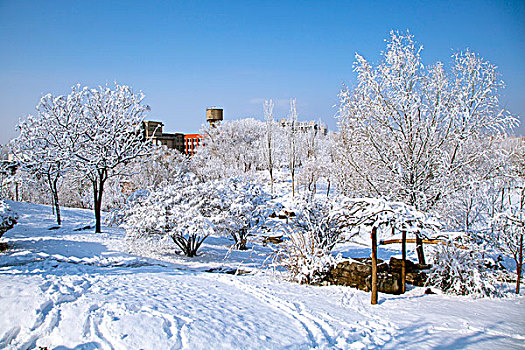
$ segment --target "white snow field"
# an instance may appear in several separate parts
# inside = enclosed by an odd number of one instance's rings
[[[368,293],[344,287],[328,286],[323,287],[307,286],[280,280],[278,276],[253,267],[260,265],[261,257],[252,251],[233,254],[223,260],[230,242],[226,239],[210,238],[203,247],[199,256],[190,260],[169,252],[157,253],[163,260],[127,254],[123,230],[104,228],[105,234],[95,234],[90,230],[73,231],[89,224],[93,216],[92,211],[63,208],[64,224],[61,229],[47,230],[54,224],[50,207],[23,203],[9,202],[20,217],[19,224],[2,238],[11,248],[0,256],[0,348],[15,349],[198,349],[402,349],[525,349],[525,298],[511,296],[501,299],[479,299],[440,295],[424,295],[424,288],[411,288],[405,295],[397,296],[380,294],[380,305],[370,306]],[[205,271],[219,266],[237,266],[256,272],[245,276]],[[356,253],[364,248],[356,246]]]

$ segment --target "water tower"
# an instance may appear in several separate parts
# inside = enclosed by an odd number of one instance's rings
[[[206,113],[206,119],[210,124],[210,126],[213,126],[214,124],[215,123],[223,120],[223,108],[212,107],[211,108],[207,108]]]

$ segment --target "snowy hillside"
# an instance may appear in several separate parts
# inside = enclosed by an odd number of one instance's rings
[[[92,211],[63,208],[64,223],[61,229],[49,230],[55,222],[49,206],[10,202],[11,206],[19,215],[19,224],[1,239],[11,247],[0,255],[0,348],[17,349],[45,348],[50,349],[154,349],[372,349],[376,348],[397,349],[522,349],[525,342],[525,300],[523,296],[498,299],[477,299],[440,295],[424,295],[424,288],[412,288],[403,296],[380,294],[379,305],[369,305],[370,297],[368,293],[345,287],[315,287],[282,281],[267,271],[260,270],[263,249],[237,252],[224,259],[231,241],[210,237],[201,249],[201,255],[193,259],[181,257],[170,252],[148,252],[147,247],[134,251],[148,253],[149,258],[130,254],[122,230],[103,228],[104,234],[94,234],[92,229],[81,229],[92,224]],[[224,271],[234,266],[254,273],[240,275],[217,273],[222,266]],[[355,255],[362,255],[364,248],[355,246]],[[379,254],[386,254],[382,247]]]

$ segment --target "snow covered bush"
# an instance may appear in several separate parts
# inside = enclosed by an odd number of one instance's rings
[[[520,293],[521,278],[523,262],[523,245],[525,225],[525,213],[522,200],[520,208],[509,209],[506,212],[500,213],[495,217],[493,227],[494,230],[490,238],[492,246],[504,254],[513,258],[516,265],[516,294]]]
[[[339,230],[336,223],[330,215],[330,206],[325,203],[304,203],[300,204],[297,215],[286,223],[278,223],[273,229],[283,231],[284,241],[277,245],[272,256],[272,265],[287,271],[292,279],[300,283],[315,284],[325,279],[337,262],[337,258],[333,256],[332,250],[339,238]]]
[[[5,201],[1,200],[0,201],[0,237],[7,231],[11,229],[17,222],[18,217],[16,213],[11,210],[9,206]]]
[[[111,227],[117,227],[124,223],[126,218],[126,212],[132,208],[136,203],[148,197],[150,192],[146,190],[137,190],[127,197],[124,206],[120,208],[116,208],[106,213],[105,218],[105,224]]]
[[[430,271],[429,278],[427,283],[440,289],[445,293],[459,295],[471,295],[479,297],[492,296],[499,296],[501,293],[498,287],[498,283],[496,274],[488,269],[485,265],[484,261],[479,253],[475,251],[457,248],[453,243],[438,246],[434,256],[434,263]]]
[[[261,186],[253,183],[242,178],[232,178],[226,180],[213,182],[217,191],[216,195],[224,202],[223,217],[220,222],[219,228],[224,233],[228,234],[233,238],[235,243],[234,248],[245,251],[248,238],[254,228],[265,221],[274,211],[275,206],[271,202],[271,196],[263,190]]]
[[[193,180],[182,181],[178,184],[159,189],[143,199],[138,200],[127,213],[125,227],[130,238],[138,238],[150,235],[169,235],[175,244],[182,250],[183,254],[189,257],[195,256],[199,248],[204,241],[214,230],[214,222],[216,217],[220,215],[223,206],[221,202],[213,199],[210,195],[212,188],[208,187],[206,183],[200,183]]]
[[[126,213],[125,226],[130,237],[137,238],[154,234],[169,235],[177,246],[189,257],[195,256],[199,247],[210,234],[230,235],[234,238],[237,248],[246,249],[246,241],[251,229],[270,213],[268,204],[270,197],[262,191],[259,186],[235,178],[205,182],[201,182],[194,177],[187,177],[176,184],[153,191],[149,196],[138,199]]]

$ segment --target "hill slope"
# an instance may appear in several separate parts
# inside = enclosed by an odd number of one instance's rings
[[[229,242],[213,238],[203,249],[203,256],[193,260],[172,255],[168,262],[124,253],[123,230],[105,228],[105,233],[96,235],[89,230],[74,231],[89,225],[92,219],[92,211],[64,208],[64,226],[56,230],[48,230],[54,223],[49,207],[31,204],[10,202],[20,216],[19,224],[2,238],[11,248],[0,255],[0,313],[0,348],[27,349],[41,346],[50,349],[219,349],[328,348],[355,349],[388,348],[393,349],[522,348],[525,341],[525,301],[524,296],[495,300],[423,294],[423,288],[414,288],[402,296],[380,295],[380,305],[370,306],[368,293],[342,287],[312,287],[282,281],[265,273],[237,276],[227,274],[204,272],[212,267],[235,265],[248,268],[260,260],[248,259],[250,252],[235,254],[221,262]]]

